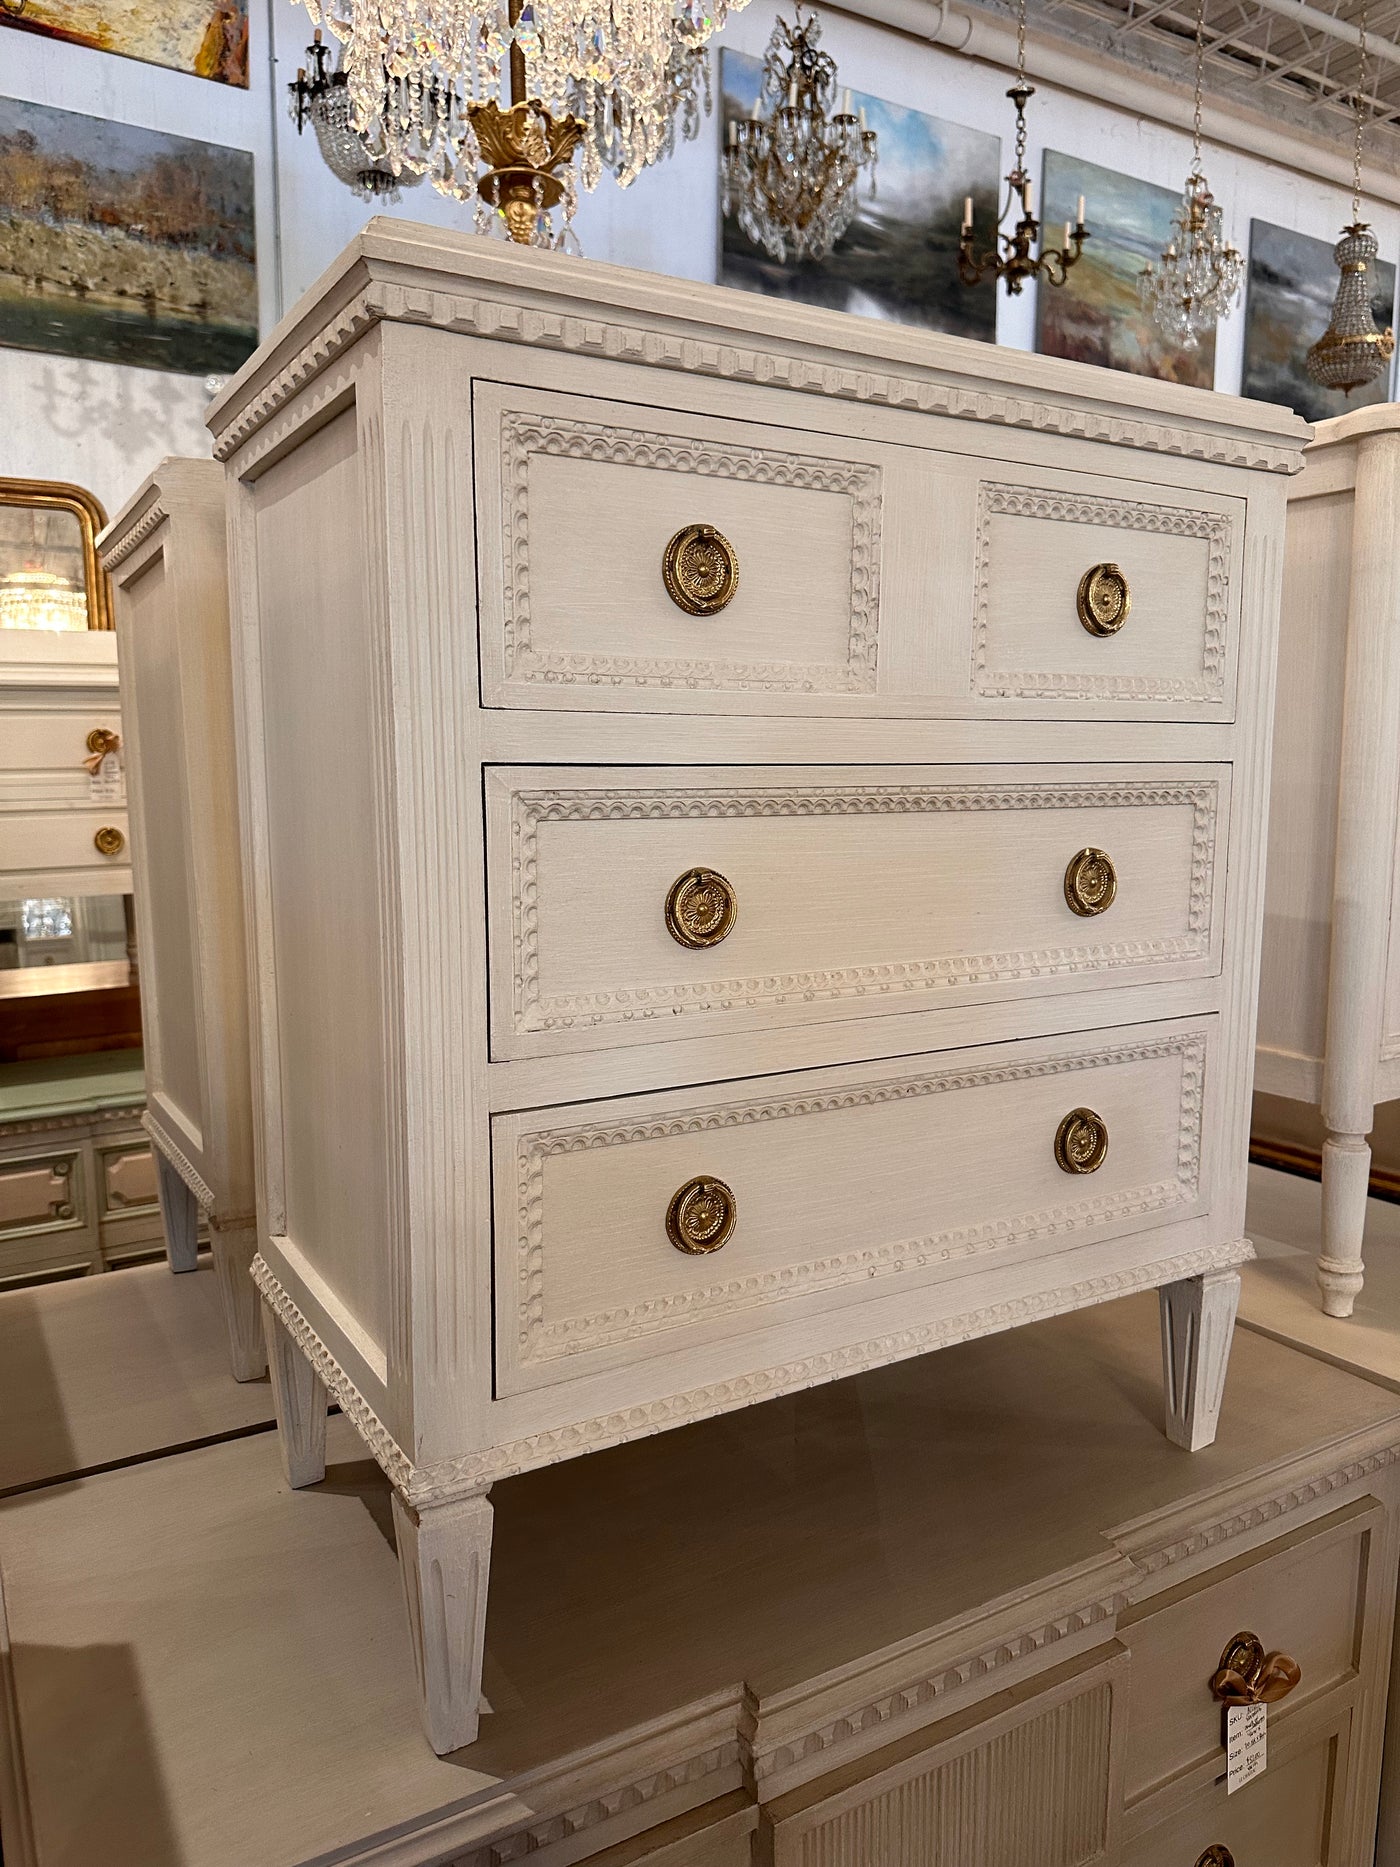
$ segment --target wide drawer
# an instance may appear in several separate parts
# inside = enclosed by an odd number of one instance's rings
[[[1210,1017],[1032,1041],[501,1116],[493,1120],[497,1392],[509,1393],[763,1331],[767,1326],[861,1305],[1180,1221],[1202,1212],[1210,1198],[1217,1019]]]
[[[1346,1816],[1350,1715],[1343,1715],[1336,1728],[1269,1766],[1264,1775],[1229,1797],[1223,1784],[1213,1786],[1183,1807],[1174,1806],[1169,1817],[1122,1850],[1121,1867],[1202,1867],[1202,1856],[1206,1867],[1333,1867],[1338,1860],[1334,1831]],[[1229,1851],[1212,1857],[1208,1852],[1212,1847]]]
[[[1384,1521],[1380,1505],[1362,1502],[1314,1524],[1148,1604],[1140,1619],[1130,1615],[1120,1622],[1120,1635],[1132,1649],[1134,1678],[1124,1789],[1129,1803],[1154,1791],[1182,1772],[1213,1760],[1224,1773],[1220,1706],[1208,1689],[1227,1645],[1241,1632],[1254,1632],[1269,1651],[1282,1651],[1297,1662],[1303,1676],[1292,1694],[1270,1707],[1274,1725],[1291,1716],[1295,1706],[1355,1676],[1377,1633],[1366,1625],[1367,1581],[1377,1562],[1373,1542]]]
[[[0,879],[7,873],[50,876],[60,881],[67,875],[76,882],[81,877],[85,892],[102,885],[90,878],[109,872],[124,879],[128,890],[131,861],[125,805],[101,804],[79,808],[0,813]]]
[[[499,1058],[601,1048],[686,1035],[1064,992],[1207,975],[1220,971],[1228,766],[798,768],[792,769],[493,768],[487,775],[492,1051]]]
[[[91,800],[95,782],[83,762],[89,757],[88,734],[97,728],[120,736],[121,718],[115,704],[73,705],[70,699],[63,707],[47,711],[0,711],[0,809],[86,804]]]
[[[1130,458],[1112,475],[958,452],[962,428],[933,418],[898,441],[779,425],[795,414],[791,400],[755,390],[748,421],[494,383],[477,383],[474,398],[482,688],[486,705],[633,710],[1216,719],[1232,718],[1242,583],[1243,500],[1152,480],[1153,462]]]
[[[80,1157],[77,1153],[52,1151],[33,1158],[0,1160],[0,1235],[82,1228],[86,1222],[82,1207],[82,1174]]]

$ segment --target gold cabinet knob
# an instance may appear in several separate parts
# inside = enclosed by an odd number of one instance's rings
[[[1064,875],[1064,893],[1067,904],[1075,914],[1085,917],[1095,916],[1107,910],[1113,903],[1116,896],[1117,878],[1114,864],[1105,851],[1094,847],[1086,847],[1071,858]]]
[[[715,615],[731,601],[739,585],[738,556],[729,541],[714,527],[697,523],[683,528],[670,539],[663,556],[663,577],[667,593],[676,605],[692,616]]]
[[[1222,1844],[1212,1844],[1200,1856],[1194,1867],[1235,1867],[1235,1859],[1230,1849]]]
[[[676,1249],[688,1255],[703,1255],[719,1250],[732,1235],[736,1221],[736,1202],[732,1190],[721,1180],[703,1176],[692,1178],[681,1186],[671,1198],[666,1215],[666,1235]]]
[[[102,826],[96,832],[93,839],[94,845],[98,852],[104,856],[110,857],[118,855],[124,850],[126,842],[125,836],[121,829],[114,826]]]
[[[1095,636],[1104,637],[1116,633],[1127,620],[1131,605],[1131,596],[1127,578],[1116,563],[1099,563],[1085,572],[1079,583],[1076,601],[1077,614],[1084,629]]]
[[[681,946],[694,949],[710,947],[724,940],[732,930],[737,918],[737,897],[732,886],[722,874],[709,868],[698,867],[682,873],[671,886],[665,902],[665,920],[668,931]]]
[[[118,733],[103,727],[95,727],[88,732],[85,741],[88,752],[102,756],[120,749],[121,739]]]
[[[1284,1698],[1301,1682],[1301,1669],[1295,1660],[1282,1651],[1266,1652],[1262,1643],[1254,1633],[1247,1631],[1235,1635],[1222,1652],[1218,1669],[1209,1681],[1212,1697],[1224,1704],[1272,1703]]]
[[[1106,1160],[1108,1149],[1108,1129],[1102,1117],[1088,1107],[1079,1107],[1070,1111],[1059,1124],[1054,1141],[1054,1152],[1057,1163],[1063,1171],[1073,1174],[1085,1174],[1097,1171]]]

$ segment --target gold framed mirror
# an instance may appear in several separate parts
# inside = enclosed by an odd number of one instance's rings
[[[0,477],[0,629],[67,631],[112,628],[110,586],[96,555],[96,537],[107,522],[102,504],[84,488],[65,482]]]

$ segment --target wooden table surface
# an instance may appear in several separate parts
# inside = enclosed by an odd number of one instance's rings
[[[40,1867],[278,1867],[370,1858],[364,1837],[399,1835],[372,1859],[438,1861],[495,1832],[528,1795],[521,1775],[667,1714],[694,1712],[746,1685],[759,1700],[1109,1552],[1103,1532],[1294,1459],[1302,1449],[1400,1421],[1396,1396],[1247,1331],[1238,1337],[1217,1445],[1193,1457],[1162,1438],[1156,1300],[1148,1296],[1058,1318],[498,1484],[482,1738],[467,1751],[435,1759],[419,1729],[385,1483],[343,1419],[332,1419],[326,1483],[300,1494],[286,1489],[271,1436],[248,1437],[9,1499],[0,1505],[0,1553],[28,1796]]]
[[[212,1266],[174,1276],[163,1261],[86,1277],[0,1292],[0,1494],[228,1435],[272,1428],[273,1412],[269,1382],[235,1383],[229,1375],[223,1323]]]

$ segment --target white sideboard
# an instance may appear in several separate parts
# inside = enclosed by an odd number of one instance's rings
[[[121,753],[100,775],[89,771],[86,761],[121,731],[116,639],[110,630],[63,632],[0,629],[0,896],[56,897],[131,893],[132,885]]]
[[[1363,1281],[1362,1245],[1375,1105],[1400,1096],[1400,939],[1393,933],[1400,781],[1400,410],[1387,403],[1321,422],[1289,493],[1256,1073],[1259,1090],[1320,1108],[1324,1125],[1322,1238],[1317,1274],[1326,1313],[1349,1317]]]
[[[245,775],[265,1234],[256,1264],[289,1476],[306,1484],[321,1472],[328,1388],[388,1473],[429,1738],[443,1752],[476,1736],[494,1479],[1132,1289],[1161,1288],[1167,1432],[1191,1449],[1214,1437],[1239,1286],[1276,617],[1286,490],[1307,429],[1284,410],[404,224],[373,221],[211,407],[229,482],[236,677]]]
[[[173,1271],[195,1270],[200,1214],[207,1220],[235,1379],[256,1380],[266,1368],[257,1294],[248,1272],[256,1247],[247,983],[229,639],[223,474],[214,461],[167,459],[115,517],[98,542],[112,584],[126,723],[147,1096],[145,1123],[155,1147],[169,1262]]]

